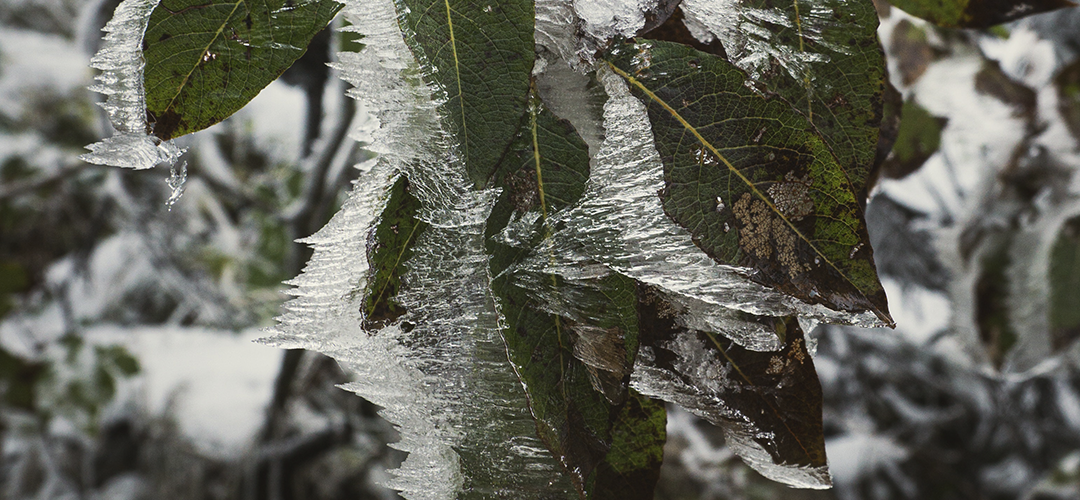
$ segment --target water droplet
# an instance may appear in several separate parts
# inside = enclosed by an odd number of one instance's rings
[[[717,212],[721,212],[725,209],[725,205],[721,197],[717,195],[716,200],[716,210]]]

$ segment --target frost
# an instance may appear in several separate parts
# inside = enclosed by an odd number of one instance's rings
[[[403,39],[391,0],[372,2],[349,1],[344,10],[353,30],[364,35],[365,50],[358,53],[341,53],[338,68],[353,87],[348,93],[372,111],[379,127],[369,132],[369,149],[379,154],[374,166],[362,174],[347,203],[326,227],[307,240],[316,250],[301,276],[292,282],[294,296],[268,342],[285,347],[302,347],[326,353],[356,374],[356,381],[344,386],[383,408],[380,413],[401,431],[401,440],[392,446],[410,453],[388,484],[409,499],[454,499],[463,488],[481,496],[523,495],[535,498],[566,489],[554,460],[535,436],[535,424],[527,408],[524,393],[507,359],[489,289],[488,262],[483,246],[483,229],[497,191],[471,189],[453,141],[442,128],[435,91],[421,80],[422,71]],[[400,175],[410,179],[410,193],[422,202],[418,217],[431,225],[417,238],[411,258],[402,264],[404,271],[396,300],[407,312],[396,322],[379,330],[362,330],[362,296],[369,278],[368,235],[387,201],[389,189]]]
[[[92,152],[79,156],[82,160],[92,163],[128,168],[141,169],[151,168],[160,163],[173,164],[183,151],[170,141],[164,142],[148,133],[143,78],[144,61],[142,57],[141,43],[151,12],[157,4],[157,0],[124,0],[116,9],[113,17],[103,29],[107,32],[103,46],[91,60],[91,66],[102,71],[94,85],[90,89],[108,96],[102,105],[116,131],[115,135],[86,147]]]

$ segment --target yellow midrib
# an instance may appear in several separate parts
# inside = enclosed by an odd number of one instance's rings
[[[458,90],[458,97],[461,115],[461,124],[462,146],[466,163],[469,159],[468,142],[468,135],[465,120],[466,115],[465,110],[464,97],[461,79],[461,75],[460,64],[456,46],[456,39],[454,33],[454,27],[451,12],[450,0],[444,0],[445,7],[450,40],[455,69],[455,74]]]
[[[222,33],[228,22],[244,0],[239,0],[235,2],[232,10],[215,32],[214,35],[199,54],[197,61],[188,71],[184,76],[177,88],[176,92],[169,102],[165,109],[166,112],[171,109],[176,101],[178,99],[191,75],[199,65],[199,61],[203,58],[208,51],[210,47]]]
[[[815,253],[860,293],[877,313],[876,308],[870,300],[865,291],[859,287],[825,255],[800,231],[784,216],[770,199],[766,196],[746,177],[737,169],[706,139],[685,119],[673,108],[635,78],[619,68],[609,61],[607,63],[612,70],[637,87],[651,99],[659,104],[696,137],[698,141],[723,162],[728,169],[742,180],[757,197],[765,202],[772,211],[801,239],[808,244]]]

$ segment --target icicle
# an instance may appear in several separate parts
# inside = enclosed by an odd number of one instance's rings
[[[182,162],[178,170],[174,164],[170,167],[170,176],[167,183],[171,190],[170,196],[166,202],[167,207],[171,211],[173,205],[177,202],[184,192],[184,186],[187,179],[187,162]]]
[[[173,164],[184,151],[170,141],[162,141],[148,133],[143,77],[144,63],[141,46],[149,18],[159,0],[124,0],[116,9],[113,17],[103,29],[107,33],[103,46],[91,60],[91,66],[102,71],[90,89],[108,96],[103,105],[116,132],[113,136],[86,147],[92,152],[81,155],[81,159],[90,163],[137,169],[148,169],[160,163]]]

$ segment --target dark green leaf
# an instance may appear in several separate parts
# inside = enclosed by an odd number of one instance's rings
[[[162,139],[169,139],[209,127],[236,112],[279,76],[304,53],[313,36],[327,25],[343,5],[333,0],[258,0],[251,2],[232,0],[163,0],[152,13],[143,41],[143,53],[146,63],[144,74],[148,120],[155,135]]]
[[[1058,108],[1067,126],[1075,138],[1080,139],[1080,58],[1061,70],[1055,79],[1059,97]]]
[[[583,194],[589,162],[587,147],[569,124],[554,117],[534,100],[524,120],[525,124],[494,177],[503,192],[488,221],[487,235],[493,281],[492,286],[505,321],[503,332],[509,357],[526,389],[540,437],[565,468],[582,498],[617,499],[651,498],[658,477],[664,439],[664,407],[628,390],[627,383],[637,348],[637,323],[632,280],[613,273],[574,281],[520,267],[529,258],[545,258],[534,251],[551,230],[546,216],[573,203]]]
[[[612,67],[631,84],[632,90],[646,102],[658,150],[664,163],[666,186],[661,196],[666,213],[693,235],[695,243],[719,263],[753,268],[752,279],[810,303],[817,303],[840,311],[871,311],[890,325],[885,294],[877,278],[862,211],[860,194],[866,180],[845,169],[804,115],[779,97],[764,95],[746,86],[746,74],[728,62],[686,46],[658,41],[647,47],[627,48]],[[868,174],[876,153],[878,130],[874,128],[872,140],[859,155],[869,155],[863,175]],[[636,67],[634,60],[652,60],[648,67]],[[648,52],[648,57],[638,56],[639,50]]]
[[[1051,346],[1055,352],[1067,348],[1080,337],[1080,219],[1074,218],[1064,224],[1051,251],[1049,275],[1049,306]]]
[[[756,470],[771,479],[804,488],[828,488],[831,482],[827,468],[822,421],[822,390],[796,318],[757,317],[756,321],[774,330],[783,342],[783,349],[772,352],[750,351],[715,333],[687,329],[678,325],[676,318],[681,312],[652,288],[641,286],[638,292],[642,351],[639,356],[635,385],[647,395],[675,403],[723,429],[728,446]]]
[[[1077,5],[1069,0],[1038,0],[1019,2],[1012,0],[889,0],[892,5],[910,14],[921,18],[943,27],[956,28],[984,28],[1016,20],[1027,16]]]
[[[731,14],[722,27],[707,19],[717,14],[705,15],[698,6],[687,5],[690,14],[705,16],[705,23],[725,46],[726,58],[748,73],[748,85],[767,95],[776,95],[787,101],[813,125],[836,157],[860,203],[865,203],[867,189],[865,185],[874,162],[881,112],[885,65],[877,34],[878,19],[872,1],[825,0],[781,2],[766,0],[737,0],[727,7]]]
[[[421,203],[409,191],[409,181],[403,176],[396,181],[390,192],[389,199],[371,238],[368,243],[368,258],[372,272],[365,295],[363,316],[365,328],[371,330],[383,327],[401,316],[406,311],[394,300],[401,286],[400,277],[404,271],[400,265],[411,257],[413,245],[426,227],[426,223],[417,219]]]
[[[10,407],[33,412],[36,408],[37,392],[37,383],[48,375],[48,364],[25,359],[17,356],[0,347],[0,402]]]
[[[429,65],[429,76],[446,94],[447,100],[440,108],[451,125],[451,132],[460,144],[460,153],[472,180],[478,185],[485,186],[518,128],[525,105],[534,58],[533,32],[534,28],[533,2],[526,0],[513,0],[489,3],[476,0],[397,0],[404,30],[415,54],[420,61]]]
[[[980,268],[975,285],[975,314],[980,336],[987,350],[988,357],[995,366],[1000,367],[1009,351],[1017,343],[1018,337],[1010,318],[1009,296],[1010,286],[1009,271],[1012,261],[1009,251],[1013,241],[1012,235],[1005,233],[994,233],[987,236],[983,244],[982,255],[979,260]]]
[[[948,119],[938,118],[933,116],[913,99],[909,99],[903,103],[899,132],[890,157],[886,161],[883,167],[885,177],[892,178],[902,178],[920,168],[924,162],[939,149],[941,133]]]

